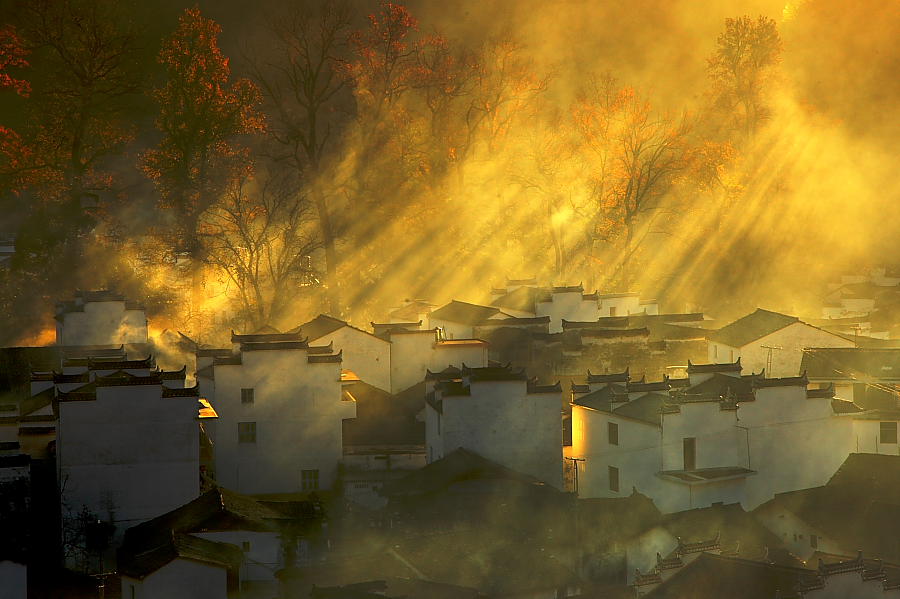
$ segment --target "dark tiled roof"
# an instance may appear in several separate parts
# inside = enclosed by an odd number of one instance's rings
[[[894,349],[852,348],[812,348],[804,350],[801,365],[801,370],[806,371],[809,378],[834,380],[849,379],[900,379],[900,348]]]
[[[240,348],[240,352],[261,351],[277,351],[307,349],[309,345],[305,339],[298,341],[259,342],[241,343]],[[216,358],[216,364],[223,363],[221,358]]]
[[[452,380],[461,378],[462,374],[461,369],[451,365],[448,365],[448,367],[441,371],[437,372],[433,372],[427,369],[425,379],[427,381],[431,380],[442,381]]]
[[[110,360],[98,358],[88,358],[87,365],[90,370],[114,370],[137,369],[150,369],[155,368],[155,362],[152,355],[146,358],[133,360]]]
[[[342,362],[342,350],[336,354],[326,355],[307,355],[307,363],[338,363]]]
[[[513,368],[508,364],[505,366],[495,366],[472,368],[463,365],[461,372],[462,376],[468,378],[471,382],[490,381],[522,381],[529,380],[524,370]]]
[[[834,383],[829,383],[826,387],[822,388],[807,389],[807,398],[811,399],[822,398],[834,398],[835,394],[835,388]]]
[[[246,343],[265,343],[280,342],[303,341],[304,338],[301,332],[275,333],[247,334],[238,334],[232,331],[231,336],[231,342],[243,344]]]
[[[550,320],[550,316],[542,316],[538,317],[518,317],[499,319],[490,319],[480,322],[475,326],[484,327],[506,327],[532,325],[549,325]]]
[[[477,324],[501,312],[496,307],[483,306],[454,300],[449,303],[433,311],[430,316],[432,320],[440,320],[457,323],[472,325]]]
[[[562,393],[562,387],[558,380],[555,384],[549,385],[539,385],[535,383],[529,382],[527,389],[527,393],[531,394],[552,393]]]
[[[520,287],[510,292],[505,294],[493,300],[490,305],[500,308],[507,308],[512,310],[531,313],[535,313],[535,307],[541,297],[547,293],[546,290],[530,287]]]
[[[347,322],[325,314],[321,314],[312,320],[300,325],[300,332],[307,336],[309,340],[316,340],[342,328],[347,327],[370,336],[375,336],[370,332],[354,327]]]
[[[739,546],[739,556],[748,558],[767,554],[769,559],[779,564],[791,566],[802,566],[801,562],[785,549],[780,539],[763,526],[753,515],[745,511],[739,503],[721,504],[668,514],[662,517],[664,527],[671,533],[685,543],[700,542],[718,536],[720,547]]]
[[[173,371],[166,371],[162,370],[158,371],[159,377],[163,380],[183,380],[186,375],[186,366],[182,366],[181,370]]]
[[[579,406],[601,411],[611,411],[613,402],[620,402],[628,400],[628,396],[624,389],[609,385],[585,395],[575,398],[572,403]]]
[[[733,322],[710,334],[710,340],[730,346],[738,348],[797,322],[800,322],[798,318],[758,308],[756,311]]]
[[[766,388],[773,387],[796,386],[801,386],[806,388],[808,384],[808,380],[805,374],[797,377],[767,378],[761,377],[754,378],[752,382],[753,388]]]
[[[739,358],[733,363],[722,363],[700,364],[695,364],[688,360],[688,366],[687,370],[689,374],[698,373],[732,372],[739,372],[742,370],[740,358]]]
[[[464,448],[458,448],[442,459],[433,462],[418,470],[414,471],[402,478],[386,483],[383,489],[385,495],[396,496],[423,495],[437,493],[458,482],[476,479],[509,479],[522,482],[555,493],[559,492],[545,485],[533,477],[518,472],[501,465]]]
[[[123,372],[115,373],[108,376],[98,376],[95,380],[93,384],[97,387],[128,386],[147,385],[161,385],[162,381],[159,376],[155,373],[145,376],[140,376],[130,375]],[[77,391],[81,390],[81,388],[74,390]]]
[[[290,520],[289,516],[254,498],[217,487],[206,492],[190,502],[167,513],[128,529],[125,533],[123,545],[126,549],[136,552],[165,542],[172,534],[222,530],[276,531]]]
[[[836,542],[844,552],[864,551],[868,555],[878,556],[894,563],[900,562],[900,546],[896,544],[897,531],[895,526],[886,524],[900,521],[900,507],[896,499],[900,494],[900,456],[875,454],[850,454],[825,486],[779,494],[756,510],[783,509],[792,513]]]
[[[243,553],[241,549],[231,544],[213,541],[191,535],[175,534],[164,542],[151,548],[144,548],[141,552],[121,551],[118,558],[118,570],[121,574],[134,578],[141,579],[155,572],[175,559],[180,558],[221,566],[235,573],[243,560]]]
[[[668,395],[656,393],[650,393],[612,408],[612,414],[621,416],[659,426],[661,421],[661,408],[668,399]]]
[[[416,416],[424,406],[425,387],[424,383],[420,383],[398,394],[393,395],[360,381],[344,387],[344,393],[350,395],[356,402],[356,418],[343,420],[343,446],[367,446],[392,445],[396,446],[425,445],[425,432],[424,423],[416,420]]]
[[[199,385],[195,385],[194,387],[178,388],[174,388],[162,387],[162,398],[187,397],[200,397]]]
[[[710,378],[695,385],[680,390],[681,393],[689,395],[712,395],[720,397],[746,397],[752,395],[752,389],[753,377],[739,377],[731,376],[715,372]]]
[[[809,574],[809,570],[717,555],[710,553],[702,553],[694,560],[676,572],[667,580],[644,596],[648,599],[749,599],[775,598],[778,593],[791,590],[805,576]]]
[[[626,368],[626,370],[620,373],[598,374],[593,374],[588,369],[587,378],[587,382],[590,384],[607,383],[627,383],[630,379],[629,369]]]
[[[648,328],[628,329],[594,329],[588,328],[579,330],[581,337],[594,338],[608,338],[631,337],[650,337],[650,331]]]

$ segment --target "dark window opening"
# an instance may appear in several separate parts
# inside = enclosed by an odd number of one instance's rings
[[[241,400],[242,404],[250,404],[254,403],[254,388],[241,388]]]
[[[620,488],[619,479],[619,469],[610,465],[608,468],[609,476],[609,489],[615,492],[619,492]]]
[[[256,443],[256,422],[238,422],[238,443]]]
[[[683,438],[683,466],[684,470],[696,470],[696,438]]]
[[[618,426],[616,423],[608,422],[608,438],[609,444],[614,445],[619,445]]]

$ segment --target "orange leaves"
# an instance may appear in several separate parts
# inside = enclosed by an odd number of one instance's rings
[[[27,96],[31,90],[29,82],[23,79],[15,78],[9,74],[9,69],[27,68],[29,64],[26,58],[28,52],[23,46],[13,26],[0,27],[0,90],[11,89],[20,95]]]
[[[153,92],[161,110],[156,124],[165,136],[157,148],[146,151],[140,159],[143,172],[156,183],[167,203],[176,207],[192,219],[208,205],[218,188],[227,180],[249,170],[249,152],[234,141],[237,136],[259,133],[265,130],[265,117],[259,109],[262,99],[259,88],[248,79],[231,80],[229,61],[218,46],[219,25],[193,8],[185,11],[175,32],[165,40],[158,59],[166,67],[168,79],[165,85]]]

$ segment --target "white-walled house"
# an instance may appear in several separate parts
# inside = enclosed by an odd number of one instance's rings
[[[542,386],[534,384],[522,371],[504,367],[464,368],[458,380],[442,378],[433,383],[433,391],[426,396],[426,458],[429,463],[440,459],[459,448],[467,449],[514,470],[534,477],[558,489],[562,488],[562,426],[559,384]]]
[[[27,595],[27,565],[16,560],[6,559],[0,559],[0,599],[26,599]]]
[[[617,497],[634,489],[652,498],[662,511],[669,512],[707,506],[715,502],[740,503],[750,510],[777,493],[822,484],[856,447],[853,416],[859,410],[849,403],[834,400],[831,389],[808,389],[805,377],[769,379],[756,375],[741,375],[741,361],[730,364],[689,365],[687,383],[666,380],[652,384],[660,387],[645,393],[629,393],[628,387],[612,381],[590,392],[572,395],[572,447],[567,449],[567,457],[578,459],[578,489],[582,497]],[[648,384],[643,382],[636,390],[645,391]]]
[[[852,340],[808,324],[795,317],[761,309],[756,311],[709,334],[708,361],[712,363],[732,363],[739,358],[745,369],[752,372],[766,371],[766,376],[777,377],[795,376],[799,374],[805,348],[826,347],[850,348],[857,346]]]
[[[93,372],[91,381],[69,391],[57,391],[59,415],[57,434],[57,466],[64,518],[75,518],[84,507],[100,519],[116,526],[116,538],[120,537],[125,527],[158,516],[197,497],[199,490],[200,408],[198,388],[169,388],[155,371],[136,375],[120,369],[111,373]]]
[[[391,388],[391,346],[390,341],[358,328],[336,318],[322,314],[312,320],[299,326],[299,331],[311,345],[322,346],[332,345],[334,351],[342,353],[342,368],[354,372],[362,381],[388,392]]]
[[[121,597],[131,599],[228,599],[230,591],[238,590],[233,581],[243,558],[240,548],[226,543],[214,542],[191,535],[173,534],[171,538],[139,555],[120,557],[118,570],[121,575]]]
[[[164,548],[167,556],[191,559],[180,552],[176,557],[172,549],[180,548],[182,541],[186,541],[188,550],[202,549],[208,557],[220,556],[218,562],[229,569],[229,588],[249,583],[275,591],[277,584],[277,572],[286,567],[311,561],[313,551],[321,536],[324,513],[318,501],[265,501],[216,487],[188,503],[128,530],[119,553],[119,560],[131,578],[135,578],[136,565],[147,561],[147,555]],[[199,578],[201,582],[219,578],[208,569],[195,569],[185,575]],[[156,567],[164,560],[150,560]],[[128,592],[123,579],[123,591]]]
[[[534,309],[536,316],[548,316],[550,320],[550,333],[562,332],[562,320],[579,321],[596,321],[601,315],[597,293],[585,294],[582,285],[575,286],[555,286],[538,299]]]
[[[488,366],[488,343],[482,340],[461,338],[449,339],[441,337],[439,330],[389,330],[387,337],[391,344],[391,393],[399,393],[423,381],[428,371],[439,371],[451,366],[460,367],[465,364],[474,367]]]
[[[785,543],[788,549],[802,559],[810,559],[818,555],[851,557],[862,551],[868,556],[881,559],[888,563],[896,563],[900,557],[900,547],[896,544],[898,508],[891,500],[899,491],[900,457],[871,454],[851,454],[823,485],[778,494],[753,512],[757,519]]]
[[[429,329],[440,329],[442,337],[446,339],[472,339],[474,332],[474,327],[483,322],[489,320],[510,318],[510,315],[494,307],[485,306],[454,300],[436,309],[429,314]]]
[[[341,389],[342,354],[332,352],[330,347],[311,346],[296,333],[232,335],[233,353],[229,356],[212,356],[211,373],[212,393],[209,399],[218,416],[215,437],[216,480],[222,485],[242,493],[293,493],[329,489],[335,480],[342,453],[342,420],[355,417],[355,403],[343,399]]]
[[[77,292],[73,301],[59,302],[57,306],[56,320],[57,324],[57,344],[64,346],[95,346],[130,344],[146,344],[148,340],[148,323],[143,307],[126,299],[122,296],[108,291]]]

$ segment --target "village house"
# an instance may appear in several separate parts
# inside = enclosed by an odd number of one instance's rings
[[[242,493],[287,493],[308,492],[332,488],[342,454],[342,420],[355,417],[355,404],[342,396],[341,385],[342,353],[333,353],[332,346],[312,346],[297,332],[242,335],[232,334],[232,348],[229,356],[222,351],[206,351],[198,357],[198,379],[207,379],[202,385],[213,390],[208,398],[219,418],[215,428],[215,475],[217,483]]]
[[[277,593],[277,573],[284,568],[313,561],[322,544],[323,508],[317,501],[266,501],[235,493],[222,488],[213,488],[192,501],[142,524],[129,528],[118,552],[119,569],[122,573],[122,597],[168,597],[167,593],[191,593],[188,597],[229,596],[235,590],[271,596]],[[201,589],[209,595],[198,594]]]
[[[115,293],[106,290],[77,292],[73,300],[59,303],[57,307],[57,344],[64,346],[116,346],[122,344],[146,344],[148,337],[148,323],[143,307]]]
[[[393,396],[358,379],[344,377],[343,394],[356,403],[357,409],[356,418],[343,421],[343,456],[340,468],[340,481],[344,498],[355,507],[377,509],[385,506],[387,500],[379,492],[385,484],[425,465],[425,428],[420,416],[424,406],[424,382]]]
[[[810,325],[795,317],[761,309],[755,311],[709,334],[708,361],[712,363],[731,363],[740,358],[745,369],[754,372],[765,371],[767,376],[774,377],[794,376],[799,375],[804,349],[814,347],[832,347],[851,348],[856,346],[853,340]]]
[[[426,395],[426,450],[429,463],[440,459],[459,447],[467,449],[519,472],[530,475],[556,488],[562,488],[562,433],[560,396],[561,385],[538,385],[527,377],[523,371],[507,367],[462,368],[458,376],[432,373],[428,377],[434,381],[433,390]]]
[[[167,384],[170,373],[156,371],[151,357],[143,360],[88,360],[81,373],[53,374],[58,412],[56,451],[58,477],[64,521],[77,522],[84,510],[114,527],[114,541],[120,539],[125,527],[158,516],[198,496],[200,484],[201,417],[216,417],[208,413],[202,416],[199,389]]]
[[[600,388],[574,386],[572,405],[572,446],[567,449],[567,457],[578,462],[578,490],[582,497],[616,497],[635,489],[651,498],[664,513],[711,505],[716,502],[739,503],[750,510],[780,492],[822,484],[855,448],[853,415],[861,411],[851,403],[835,400],[831,389],[808,389],[806,377],[768,378],[756,374],[742,375],[740,359],[731,364],[688,364],[688,380],[665,379],[658,382],[632,384],[626,372],[592,380]],[[784,437],[791,438],[794,459],[783,458]]]
[[[342,368],[351,371],[363,381],[384,391],[391,391],[391,345],[389,340],[352,326],[344,321],[321,314],[314,319],[297,327],[299,331],[307,340],[310,345],[323,346],[332,346],[335,352],[340,352],[342,356]]]
[[[631,292],[603,294],[597,291],[586,293],[582,285],[541,287],[537,285],[536,279],[508,280],[505,288],[492,288],[491,293],[491,305],[510,315],[519,317],[542,316],[550,316],[550,333],[562,332],[562,320],[579,321],[594,321],[602,317],[617,317],[640,314],[658,314],[659,308],[655,300],[642,301],[638,293]]]
[[[880,558],[887,562],[900,564],[900,550],[896,542],[900,509],[895,500],[900,489],[900,455],[851,454],[825,484],[778,494],[755,509],[754,514],[760,521],[785,543],[790,550],[802,559],[814,561],[823,556],[854,557],[860,549],[868,556]]]
[[[422,330],[418,329],[391,329],[384,334],[391,344],[391,392],[396,394],[422,382],[429,370],[435,371],[442,370],[449,366],[460,367],[465,364],[475,367],[486,366],[488,361],[488,343],[480,339],[462,338],[448,339],[442,336],[439,329]]]
[[[653,572],[660,564],[678,558],[683,562],[693,560],[702,552],[739,556],[745,559],[765,560],[789,566],[803,566],[784,546],[781,541],[738,504],[720,504],[664,515],[660,513],[651,500],[635,491],[628,495],[617,498],[579,499],[579,508],[580,541],[585,555],[585,576],[596,582],[634,584],[638,573]]]

